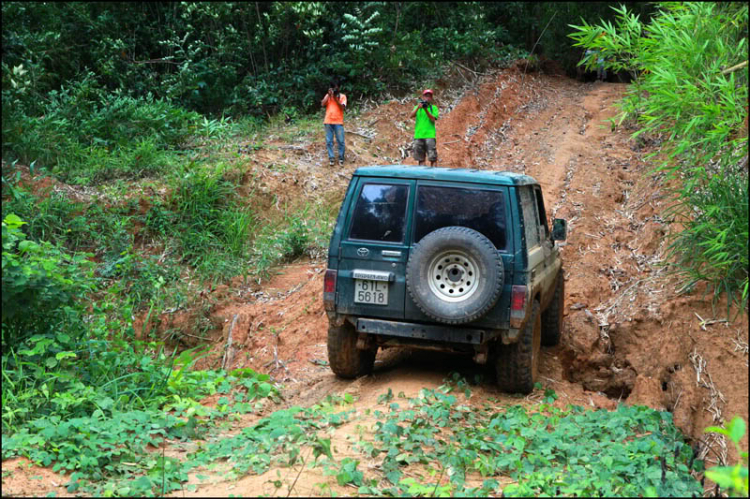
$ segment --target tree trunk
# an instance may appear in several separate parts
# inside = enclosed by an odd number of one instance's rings
[[[395,43],[399,25],[401,6],[401,2],[395,2],[396,10],[395,26],[392,40],[393,40],[391,47],[389,49],[389,61],[392,66],[393,60],[395,53]]]
[[[261,43],[264,59],[264,64],[265,72],[268,73],[268,60],[265,45],[265,36],[266,36],[264,27],[262,21],[261,15],[260,15],[258,2],[255,2],[256,11],[258,19],[259,26],[261,33]]]
[[[253,52],[253,41],[250,30],[248,28],[247,20],[243,15],[243,23],[244,29],[247,35],[248,43],[248,50],[250,62],[254,78],[257,80],[257,67],[254,59]]]
[[[394,33],[394,39],[396,35],[397,35],[398,31],[400,15],[401,6],[401,2],[395,2],[396,8],[396,15]]]

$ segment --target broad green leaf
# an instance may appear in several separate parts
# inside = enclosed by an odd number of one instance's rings
[[[744,435],[746,430],[746,426],[745,422],[742,418],[735,416],[730,423],[728,427],[728,435],[735,444],[739,444],[740,441]]]

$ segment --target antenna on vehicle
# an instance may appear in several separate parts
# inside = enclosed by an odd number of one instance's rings
[[[528,65],[529,59],[533,53],[533,52],[538,44],[539,41],[545,32],[549,25],[556,15],[558,11],[555,11],[542,32],[540,35],[532,48],[532,50],[526,60],[526,64],[524,70],[524,72],[522,78],[522,90],[524,84],[525,76]]]

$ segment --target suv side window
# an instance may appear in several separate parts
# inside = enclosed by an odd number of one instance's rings
[[[539,218],[540,237],[543,239],[548,239],[550,234],[548,228],[546,215],[541,190],[539,186],[535,186],[534,191],[536,199],[537,207]]]
[[[355,239],[398,243],[404,240],[405,217],[408,195],[408,186],[402,185],[366,183],[362,188],[354,209],[349,236],[350,239]]]
[[[490,240],[498,250],[506,250],[506,222],[505,203],[503,192],[494,190],[469,189],[463,188],[422,185],[418,187],[415,220],[414,243],[418,242],[429,233],[439,228],[447,226],[460,226],[470,228],[482,234]]]
[[[524,186],[519,189],[520,198],[523,215],[525,237],[527,242],[527,248],[530,249],[540,244],[539,229],[539,216],[537,210],[537,205],[535,197],[531,187]]]

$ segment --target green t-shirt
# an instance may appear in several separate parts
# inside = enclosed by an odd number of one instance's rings
[[[418,109],[416,115],[416,120],[414,138],[417,139],[436,138],[436,129],[435,124],[427,115],[426,111],[423,109]],[[430,113],[436,118],[440,117],[438,107],[434,104],[430,104]],[[419,106],[418,104],[415,108],[416,110]]]

